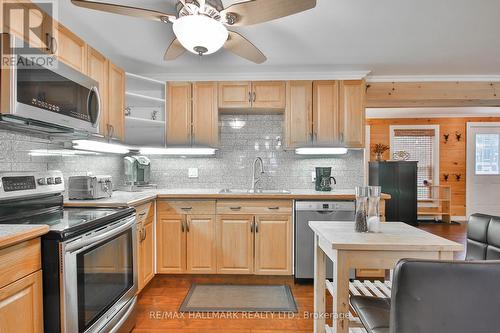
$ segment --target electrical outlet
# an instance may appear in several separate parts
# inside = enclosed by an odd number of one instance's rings
[[[316,175],[314,171],[312,171],[311,174],[311,182],[314,183],[316,179]]]
[[[188,171],[188,178],[198,178],[199,174],[198,173],[198,168],[189,168]]]

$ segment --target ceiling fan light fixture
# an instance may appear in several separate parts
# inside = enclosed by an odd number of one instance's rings
[[[204,15],[191,15],[187,16],[183,16],[174,21],[173,28],[175,35],[184,48],[194,54],[203,55],[212,54],[220,49],[228,39],[228,31],[222,23]]]

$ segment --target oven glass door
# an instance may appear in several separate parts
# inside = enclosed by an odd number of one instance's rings
[[[77,254],[76,259],[77,266],[78,320],[79,332],[84,332],[97,320],[122,296],[134,285],[133,270],[133,245],[132,230],[129,229],[116,236]]]
[[[76,75],[72,69],[67,69],[66,77],[64,74],[66,66],[60,64],[59,73],[47,68],[38,65],[23,57],[18,55],[19,59],[24,63],[29,63],[29,66],[18,66],[16,87],[17,95],[17,102],[32,107],[45,110],[53,113],[71,117],[91,124],[96,125],[98,121],[99,113],[99,99],[97,87],[87,87],[70,78],[72,75]]]

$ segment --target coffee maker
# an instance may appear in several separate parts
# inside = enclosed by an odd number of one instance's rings
[[[316,167],[316,171],[315,188],[316,191],[331,191],[332,189],[332,181],[335,186],[336,184],[336,179],[332,176],[331,175],[331,167]]]
[[[148,185],[150,182],[150,173],[151,163],[148,157],[142,156],[126,156],[124,159],[125,179],[127,185]]]

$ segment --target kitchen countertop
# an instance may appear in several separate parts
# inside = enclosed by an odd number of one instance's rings
[[[13,225],[11,224],[5,225],[0,224],[0,249],[3,248],[14,245],[18,243],[39,237],[45,234],[49,231],[49,227],[46,225]]]
[[[312,190],[291,190],[291,193],[285,194],[266,194],[244,193],[219,193],[220,189],[156,189],[137,192],[114,191],[111,198],[92,200],[65,200],[64,205],[67,207],[80,207],[87,206],[106,207],[129,206],[135,206],[157,198],[160,199],[237,199],[241,200],[250,199],[258,199],[273,200],[286,199],[290,200],[294,199],[299,200],[355,200],[354,190],[337,190],[329,192],[320,192]],[[382,194],[382,199],[387,200],[391,198],[390,195]]]

